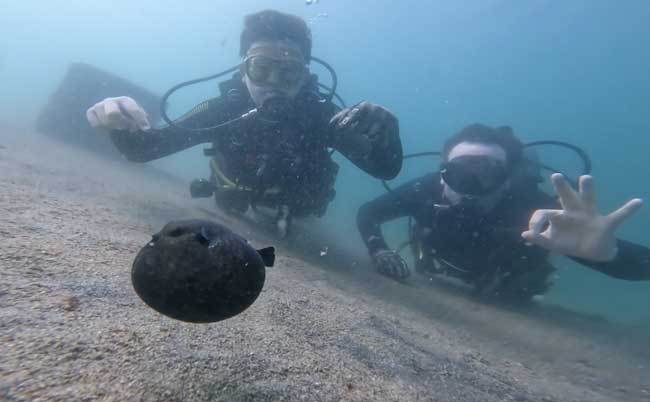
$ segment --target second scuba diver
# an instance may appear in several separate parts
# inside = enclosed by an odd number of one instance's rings
[[[213,147],[205,152],[211,158],[211,180],[195,180],[190,187],[193,197],[209,197],[214,194],[217,203],[227,211],[245,212],[250,206],[263,205],[277,209],[276,223],[281,236],[286,236],[292,217],[322,216],[333,197],[338,165],[332,160],[330,148],[340,152],[357,166],[378,179],[392,179],[399,173],[402,163],[402,151],[397,118],[386,109],[367,102],[342,110],[319,92],[318,78],[309,72],[312,42],[310,30],[301,18],[270,10],[247,16],[240,43],[240,51],[243,61],[232,78],[220,84],[220,96],[201,103],[185,115],[164,128],[151,128],[146,112],[132,99],[127,97],[107,98],[87,110],[87,118],[92,126],[109,129],[112,141],[130,161],[145,162],[166,156],[201,143],[212,143]]]
[[[549,252],[553,252],[567,256],[583,265],[612,277],[628,280],[650,280],[650,248],[614,238],[614,233],[617,227],[641,207],[641,199],[633,199],[611,214],[604,216],[597,212],[591,175],[582,175],[579,180],[579,190],[575,191],[561,173],[550,176],[560,201],[538,189],[537,182],[524,174],[527,162],[523,155],[524,145],[514,135],[509,127],[491,128],[477,123],[466,127],[445,142],[440,170],[411,181],[363,205],[358,212],[357,221],[360,232],[378,272],[397,279],[406,278],[410,273],[406,263],[397,252],[389,248],[381,232],[381,223],[401,217],[410,216],[415,222],[411,239],[416,271],[430,278],[438,274],[453,275],[474,286],[477,293],[513,302],[527,301],[547,291],[554,268],[548,261]]]

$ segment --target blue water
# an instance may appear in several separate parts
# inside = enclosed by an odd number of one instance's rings
[[[189,2],[138,0],[103,2],[62,0],[12,2],[1,0],[0,9],[0,120],[32,120],[58,83],[69,62],[82,61],[104,68],[160,93],[177,82],[219,71],[238,63],[239,32],[244,14],[270,7],[309,18],[314,37],[314,54],[331,62],[339,73],[341,95],[350,103],[366,99],[384,105],[399,115],[405,152],[439,149],[445,138],[468,123],[479,122],[491,125],[511,125],[523,140],[556,139],[570,141],[583,147],[592,156],[600,208],[608,212],[633,196],[650,200],[648,149],[650,145],[650,51],[650,2],[643,0],[583,0],[561,1],[536,0],[416,1],[322,0],[309,6],[302,0],[193,1]],[[556,263],[563,267],[556,285],[547,297],[549,301],[623,321],[650,324],[650,284],[619,281],[592,272],[560,258]],[[343,161],[337,189],[339,195],[325,221],[350,223],[359,204],[383,192],[380,184]],[[155,163],[187,180],[207,175],[207,166],[199,147]],[[619,230],[622,237],[649,245],[650,204]],[[216,85],[212,83],[177,97],[172,107],[179,112],[215,92]],[[435,168],[435,160],[408,161],[397,183]],[[571,155],[551,150],[543,154],[560,163]],[[392,239],[399,239],[402,224],[389,225]]]

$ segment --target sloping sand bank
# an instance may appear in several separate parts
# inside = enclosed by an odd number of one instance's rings
[[[318,235],[284,243],[216,211],[209,200],[189,200],[186,184],[177,182],[145,166],[102,160],[24,130],[0,126],[0,395],[2,401],[318,401],[650,401],[650,352],[647,339],[632,328],[616,328],[606,322],[542,306],[526,313],[480,304],[460,292],[440,286],[404,286],[371,274],[363,261],[328,239],[328,255],[320,256]],[[277,266],[268,270],[266,287],[257,302],[239,317],[211,325],[190,325],[168,319],[145,306],[132,291],[129,266],[140,247],[169,220],[189,217],[208,218],[222,222],[260,246],[278,246]]]

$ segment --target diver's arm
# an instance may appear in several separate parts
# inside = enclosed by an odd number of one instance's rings
[[[626,280],[635,281],[650,280],[650,249],[644,246],[623,240],[617,239],[616,241],[617,253],[613,260],[606,262],[595,262],[580,258],[572,257],[568,257],[582,265],[595,270],[612,277]],[[541,191],[536,194],[537,202],[536,209],[548,209],[561,208],[560,204],[557,199]],[[539,247],[525,247],[533,254],[538,254],[534,251]],[[533,260],[532,256],[527,256],[526,260]]]
[[[338,151],[357,166],[377,179],[390,180],[397,176],[401,169],[403,155],[401,141],[399,135],[399,126],[397,118],[388,110],[368,102],[362,102],[351,108],[345,109],[334,116],[329,123],[331,134],[330,146]]]
[[[529,230],[522,233],[522,237],[528,242],[542,247],[550,251],[565,255],[589,267],[613,277],[631,280],[650,280],[650,249],[618,239],[614,235],[618,226],[637,212],[642,205],[641,199],[632,199],[613,212],[607,215],[600,214],[597,210],[595,202],[595,194],[591,176],[581,176],[579,180],[579,191],[573,190],[561,174],[554,174],[550,177],[560,199],[561,209],[539,209],[533,213],[529,223]]]
[[[214,131],[205,131],[195,132],[184,130],[171,126],[146,130],[139,130],[132,132],[125,130],[110,130],[110,137],[120,152],[129,160],[135,162],[146,162],[160,158],[202,143],[211,141],[214,137]],[[201,103],[173,123],[188,128],[200,128],[218,124],[227,119],[221,98],[216,98]]]
[[[381,249],[389,249],[381,230],[381,224],[400,217],[409,216],[414,216],[418,208],[424,201],[422,197],[426,195],[426,191],[422,189],[422,182],[430,179],[429,175],[421,178],[411,181],[377,198],[362,205],[357,214],[357,226],[361,236],[371,255]]]
[[[632,281],[639,281],[650,280],[650,249],[641,245],[623,240],[617,239],[617,253],[612,261],[604,262],[594,262],[578,258],[571,258],[583,265],[605,274],[614,278]]]

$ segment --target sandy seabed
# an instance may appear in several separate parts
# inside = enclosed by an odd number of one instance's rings
[[[590,401],[650,401],[650,351],[647,334],[632,328],[621,328],[600,320],[544,306],[523,312],[482,304],[461,291],[440,285],[399,284],[371,273],[366,261],[330,239],[305,234],[284,242],[216,210],[210,200],[190,200],[186,186],[145,165],[100,159],[89,153],[54,142],[29,130],[0,126],[0,401],[419,401]],[[209,325],[192,325],[165,318],[143,304],[133,291],[130,281],[130,266],[138,250],[169,220],[192,217],[217,220],[249,239],[257,246],[277,245],[276,267],[268,269],[265,289],[253,306],[235,318]],[[328,253],[321,256],[322,243],[328,244]]]

